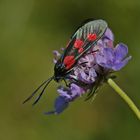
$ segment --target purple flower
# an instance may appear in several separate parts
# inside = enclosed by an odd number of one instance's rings
[[[91,47],[91,49],[79,59],[77,64],[70,73],[67,77],[67,82],[69,83],[69,87],[61,86],[58,87],[57,91],[59,95],[56,99],[55,102],[54,111],[49,112],[46,114],[58,114],[64,111],[68,106],[70,102],[74,101],[77,97],[81,97],[85,93],[89,92],[89,97],[95,93],[97,89],[102,83],[106,82],[107,77],[109,77],[113,71],[117,71],[124,67],[128,62],[131,58],[131,56],[127,57],[128,51],[128,50],[127,46],[121,43],[114,47],[113,43],[114,41],[114,36],[111,30],[108,28],[105,33],[103,37],[98,41],[96,46]],[[54,63],[56,63],[60,56],[60,54],[58,51],[54,51],[55,58],[54,59]]]
[[[127,57],[126,56],[128,52],[128,50],[127,46],[121,43],[119,44],[114,48],[103,48],[103,50],[96,54],[96,60],[97,64],[98,64],[103,67],[106,68],[116,71],[120,70],[122,68],[126,65],[131,58],[131,56]]]
[[[66,88],[62,86],[57,89],[59,90],[57,90],[60,96],[64,97],[66,101],[70,101],[74,100],[77,96],[83,96],[81,95],[85,92],[84,89],[83,89],[77,85],[73,83],[70,85],[70,88]]]
[[[45,113],[46,115],[55,114],[61,114],[59,113],[63,112],[63,110],[64,110],[68,107],[69,103],[68,100],[67,102],[63,96],[58,96],[55,101],[55,105],[54,106],[55,110],[53,111],[52,111]]]

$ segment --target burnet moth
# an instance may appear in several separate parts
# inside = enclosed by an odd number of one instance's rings
[[[35,105],[39,100],[43,94],[46,88],[51,81],[54,80],[57,82],[64,80],[64,81],[68,78],[67,76],[73,69],[79,59],[80,58],[92,47],[94,47],[99,39],[101,39],[105,32],[107,28],[107,24],[104,20],[98,19],[100,20],[87,20],[80,26],[78,28],[75,32],[71,37],[68,44],[65,49],[63,54],[62,54],[60,58],[57,62],[54,67],[54,75],[47,80],[42,83],[24,102],[22,103],[25,103],[31,99],[37,92],[42,86],[44,86],[41,92],[37,98],[34,102],[33,105]],[[75,82],[80,82],[75,79],[74,78]]]

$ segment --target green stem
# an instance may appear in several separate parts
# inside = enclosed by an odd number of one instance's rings
[[[110,77],[107,81],[110,86],[117,92],[128,105],[133,111],[135,113],[139,120],[140,120],[140,111],[136,106],[133,101],[132,101],[122,89],[121,89]]]

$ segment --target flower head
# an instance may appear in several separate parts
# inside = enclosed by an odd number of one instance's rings
[[[59,86],[57,90],[57,91],[59,95],[56,99],[55,102],[54,111],[49,112],[46,114],[51,114],[53,113],[58,114],[64,111],[68,106],[70,102],[74,101],[77,97],[81,97],[85,93],[89,92],[89,96],[93,95],[96,91],[99,86],[106,81],[106,79],[112,72],[117,71],[124,67],[128,62],[131,58],[131,56],[127,57],[128,51],[128,49],[126,45],[122,43],[118,44],[115,48],[113,44],[114,40],[114,36],[111,30],[108,28],[105,33],[103,37],[97,42],[97,44],[90,48],[90,50],[83,55],[78,61],[77,63],[67,77],[67,82],[70,83],[68,87],[63,86]],[[54,51],[55,58],[54,59],[54,63],[56,63],[60,56],[60,54],[58,51]]]

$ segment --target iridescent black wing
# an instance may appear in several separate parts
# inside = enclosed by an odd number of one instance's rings
[[[85,23],[77,29],[75,33],[74,33],[70,39],[70,40],[65,50],[63,55],[62,55],[60,59],[63,64],[65,65],[67,70],[71,69],[80,57],[86,52],[94,45],[96,44],[99,39],[103,36],[107,28],[107,23],[103,20],[92,20]]]

